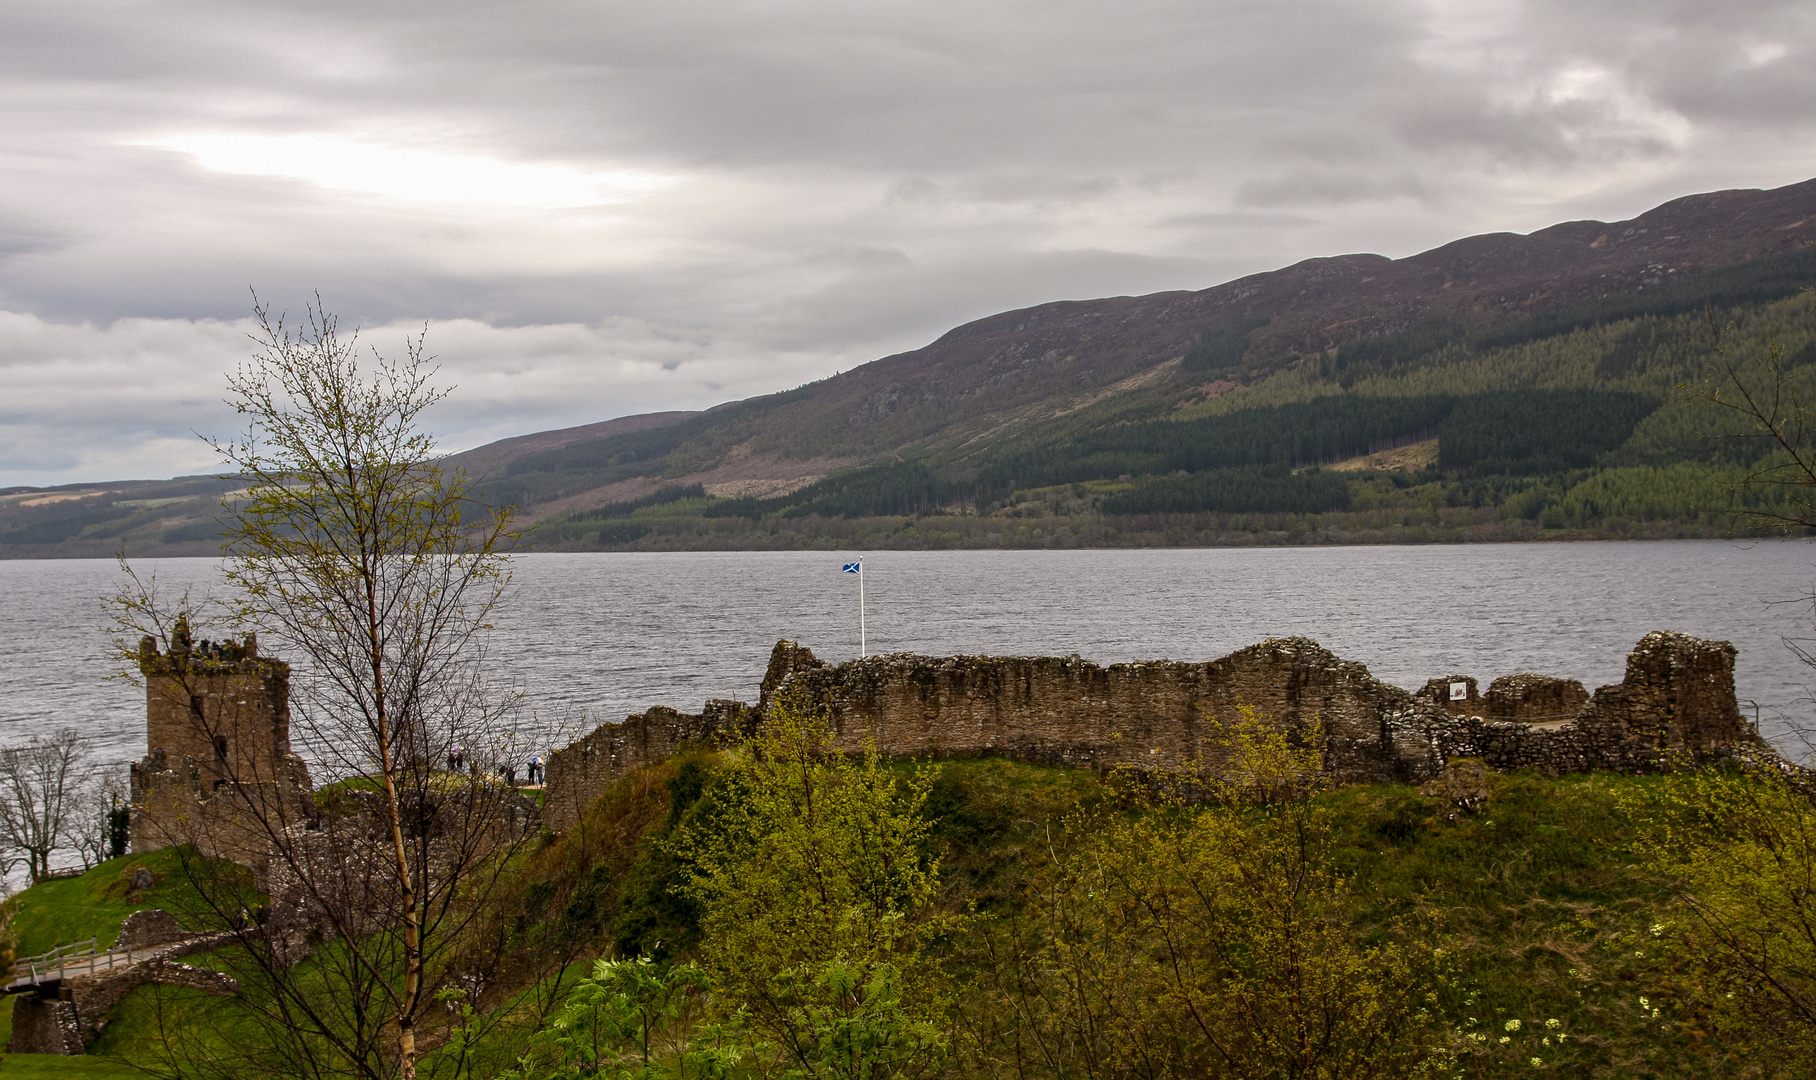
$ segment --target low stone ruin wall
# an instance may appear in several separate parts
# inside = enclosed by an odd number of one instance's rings
[[[1379,682],[1359,663],[1343,660],[1307,638],[1272,639],[1206,663],[1164,661],[1101,666],[1079,658],[886,655],[831,665],[789,640],[776,644],[756,707],[718,700],[697,716],[659,707],[598,730],[550,757],[544,814],[550,828],[565,829],[619,776],[666,759],[685,744],[737,733],[782,700],[828,715],[839,747],[924,757],[990,755],[1056,765],[1167,770],[1218,767],[1226,750],[1216,733],[1246,706],[1278,726],[1299,727],[1316,718],[1324,725],[1327,770],[1344,781],[1419,781],[1437,775],[1451,758],[1480,757],[1496,768],[1644,771],[1674,752],[1701,755],[1767,747],[1738,711],[1733,684],[1734,647],[1670,632],[1648,634],[1629,656],[1624,682],[1589,693],[1577,682],[1523,673],[1496,679],[1484,696],[1471,676],[1434,679],[1416,694]]]
[[[701,714],[686,714],[658,705],[621,723],[601,725],[590,734],[551,754],[546,764],[542,812],[545,825],[561,832],[577,823],[587,807],[621,777],[646,766],[665,761],[685,745],[705,742],[743,729],[751,713],[751,707],[735,701],[708,700]]]

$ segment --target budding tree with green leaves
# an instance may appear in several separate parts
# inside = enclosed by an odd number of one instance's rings
[[[742,1025],[755,1058],[767,1052],[776,1068],[801,1076],[858,1080],[920,1074],[935,1067],[947,1053],[950,987],[928,945],[954,927],[958,917],[936,910],[939,864],[925,850],[929,823],[922,813],[933,774],[925,770],[904,777],[887,766],[874,750],[853,756],[836,751],[826,719],[787,701],[775,705],[757,732],[739,746],[695,816],[678,830],[672,845],[687,874],[679,890],[701,910],[701,959],[722,1018]]]
[[[485,769],[466,773],[441,768],[457,745],[469,760],[486,764],[486,748],[506,745],[510,700],[495,697],[482,678],[486,632],[509,579],[510,512],[486,510],[471,499],[466,477],[442,468],[422,419],[443,396],[419,336],[399,360],[359,353],[357,334],[343,337],[332,314],[312,306],[300,328],[257,305],[256,353],[228,378],[229,401],[247,424],[239,438],[212,441],[226,472],[244,483],[224,500],[226,618],[292,663],[290,726],[331,785],[315,794],[315,820],[264,811],[256,799],[243,814],[269,841],[274,921],[268,932],[243,931],[233,973],[251,989],[238,1000],[265,1040],[235,1040],[231,1073],[414,1078],[422,1024],[447,1022],[435,995],[455,985],[480,998],[503,959],[489,902],[516,846],[534,836],[534,808]],[[168,641],[177,620],[134,578],[134,587],[114,603],[125,642],[134,630]],[[206,883],[204,860],[194,860],[199,889],[237,931],[239,911],[256,903],[243,880],[226,873]]]
[[[997,1072],[1142,1080],[1209,1077],[1231,1080],[1387,1080],[1449,1073],[1454,1060],[1436,1003],[1444,962],[1427,925],[1409,918],[1366,930],[1356,925],[1348,883],[1331,867],[1332,814],[1313,798],[1322,784],[1322,731],[1316,723],[1288,731],[1245,708],[1240,719],[1224,725],[1207,718],[1225,760],[1200,773],[1170,778],[1132,778],[1130,795],[1143,812],[1086,811],[1069,830],[1076,848],[1059,859],[1033,895],[1027,929],[1009,926],[1001,936],[992,1016],[979,1046]]]
[[[1636,848],[1645,867],[1670,884],[1676,901],[1653,928],[1671,980],[1699,1013],[1765,1077],[1805,1077],[1816,1073],[1816,777],[1778,760],[1764,760],[1733,767],[1687,769],[1673,774],[1631,807],[1642,828]]]

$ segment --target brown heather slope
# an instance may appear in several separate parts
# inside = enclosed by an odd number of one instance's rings
[[[1272,321],[1253,336],[1250,354],[1261,357],[1317,352],[1354,340],[1406,330],[1433,316],[1451,317],[1474,330],[1510,323],[1550,308],[1658,285],[1669,279],[1797,249],[1816,233],[1816,179],[1774,191],[1727,191],[1676,199],[1627,222],[1569,222],[1527,235],[1500,233],[1467,238],[1401,260],[1360,254],[1316,259],[1198,291],[1056,303],[1000,314],[956,328],[924,348],[879,360],[820,384],[813,398],[779,412],[842,413],[845,431],[830,437],[859,449],[881,450],[932,434],[951,420],[1119,382],[1184,353],[1204,330],[1243,316],[1270,316]],[[880,439],[861,434],[874,426]]]
[[[701,414],[693,411],[670,411],[624,416],[601,422],[507,438],[449,455],[443,460],[446,465],[463,470],[471,476],[481,476],[501,470],[511,461],[528,454],[558,449],[572,445],[671,425]]]

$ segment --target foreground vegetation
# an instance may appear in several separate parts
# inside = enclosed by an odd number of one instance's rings
[[[1810,1001],[1812,940],[1795,929],[1811,902],[1792,875],[1813,866],[1809,794],[1768,774],[1692,772],[1654,777],[1497,775],[1461,767],[1437,784],[1319,788],[1313,751],[1256,723],[1227,733],[1241,749],[1234,781],[1193,785],[1191,802],[1134,779],[987,759],[924,764],[822,755],[811,719],[794,718],[743,748],[695,751],[621,781],[572,830],[514,858],[516,886],[479,933],[525,959],[473,994],[451,986],[419,1032],[424,1075],[601,1076],[1451,1076],[1710,1077],[1807,1075],[1808,1023],[1784,1011]],[[234,1005],[184,990],[146,986],[127,999],[92,1051],[186,1075],[233,1075]],[[1721,929],[1767,930],[1759,957],[1789,994],[1761,993],[1746,942],[1720,941]],[[536,980],[530,954],[557,946],[579,957],[556,978]]]

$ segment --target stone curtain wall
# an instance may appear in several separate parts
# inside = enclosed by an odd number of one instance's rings
[[[1469,675],[1434,679],[1416,694],[1379,682],[1359,663],[1343,660],[1306,638],[1273,639],[1207,663],[1159,662],[1099,666],[1079,658],[885,655],[831,666],[790,640],[776,645],[755,707],[719,700],[697,716],[659,707],[597,731],[551,756],[544,819],[554,830],[568,828],[618,777],[665,759],[683,745],[736,733],[780,700],[827,713],[839,747],[854,751],[870,743],[886,753],[927,757],[993,754],[1044,764],[1169,770],[1220,765],[1216,724],[1235,720],[1244,704],[1282,726],[1300,726],[1316,716],[1326,728],[1328,769],[1341,781],[1416,781],[1433,777],[1454,757],[1481,757],[1498,769],[1538,767],[1559,771],[1651,769],[1668,753],[1705,754],[1770,750],[1739,713],[1733,687],[1734,647],[1664,631],[1644,637],[1629,657],[1624,682],[1589,693],[1577,682],[1523,673],[1496,679],[1484,697]],[[1450,701],[1450,684],[1465,683],[1466,696]]]
[[[1525,675],[1495,680],[1488,697],[1489,715],[1453,716],[1432,731],[1440,755],[1445,758],[1480,757],[1497,768],[1541,767],[1557,773],[1606,769],[1627,772],[1647,772],[1675,754],[1700,759],[1732,752],[1774,753],[1738,710],[1733,683],[1734,647],[1726,642],[1705,641],[1669,631],[1648,634],[1629,656],[1623,683],[1599,688],[1568,720],[1555,720],[1557,703],[1574,700],[1584,692],[1576,682]],[[1512,718],[1530,715],[1530,723]]]
[[[601,725],[590,734],[551,754],[546,764],[542,814],[545,825],[561,832],[577,823],[587,807],[621,777],[645,766],[665,761],[686,744],[706,742],[721,734],[740,731],[753,713],[749,706],[734,701],[708,700],[701,715],[686,714],[658,705],[621,723]]]
[[[1319,716],[1331,745],[1331,767],[1338,773],[1397,779],[1424,771],[1420,762],[1407,771],[1383,739],[1383,715],[1413,708],[1412,695],[1375,680],[1362,664],[1342,660],[1307,638],[1272,639],[1208,663],[1161,661],[1102,667],[1074,656],[1036,658],[963,656],[935,659],[899,653],[831,667],[792,643],[777,645],[759,703],[762,710],[783,699],[828,712],[839,747],[856,751],[869,741],[892,755],[939,756],[993,753],[1032,762],[1101,768],[1179,769],[1194,763],[1213,768],[1220,764],[1219,725],[1239,720],[1241,706],[1250,706],[1274,722],[1293,727]]]
[[[149,984],[184,987],[219,996],[230,996],[238,989],[234,979],[214,970],[171,962],[167,959],[156,959],[103,974],[70,979],[46,995],[24,994],[14,997],[12,1034],[7,1047],[7,1053],[66,1055],[84,1055],[88,1045],[98,1038],[112,1008],[138,987]]]

